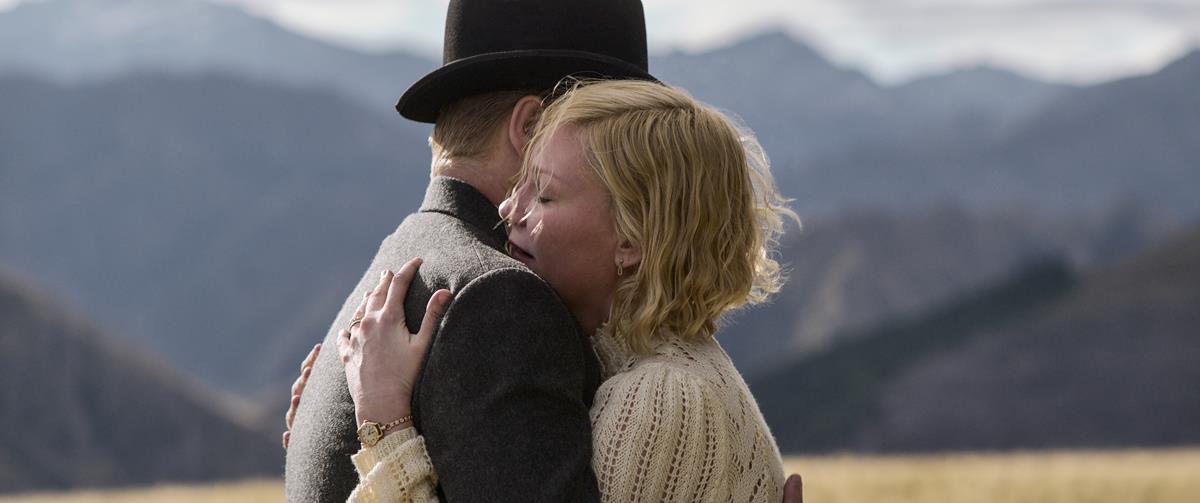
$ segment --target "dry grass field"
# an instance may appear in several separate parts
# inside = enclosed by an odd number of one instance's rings
[[[166,485],[147,488],[111,490],[90,490],[62,493],[43,493],[0,497],[0,502],[7,503],[180,503],[244,503],[283,502],[283,493],[282,482],[278,480],[257,480],[222,484],[186,486],[182,485]]]
[[[1043,452],[973,455],[871,457],[800,457],[785,459],[787,471],[801,473],[805,481],[805,500],[810,503],[886,502],[891,503],[1037,503],[1060,502],[1100,503],[1200,503],[1200,449],[1083,452]]]
[[[876,502],[899,503],[1040,503],[1045,502],[1118,503],[1200,503],[1200,449],[1082,452],[1040,452],[1005,454],[877,457],[844,456],[794,457],[786,459],[788,472],[801,472],[805,480],[805,498],[808,503],[857,503]],[[164,486],[140,489],[35,494],[0,497],[0,503],[159,503],[210,503],[273,502],[282,500],[282,485],[277,479],[202,486]]]

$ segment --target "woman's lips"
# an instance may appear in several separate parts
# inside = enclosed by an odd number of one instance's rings
[[[515,244],[509,241],[511,251],[511,255],[518,260],[522,262],[528,262],[533,260],[533,256]]]

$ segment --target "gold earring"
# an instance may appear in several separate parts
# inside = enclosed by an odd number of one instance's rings
[[[617,273],[618,277],[624,276],[623,275],[623,259],[618,259],[617,268]]]

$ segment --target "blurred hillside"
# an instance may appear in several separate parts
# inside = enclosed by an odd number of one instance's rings
[[[810,183],[796,185],[792,195],[801,201],[839,199],[841,203],[885,205],[900,209],[936,197],[950,197],[973,205],[996,206],[1026,205],[1059,212],[1101,207],[1120,197],[1146,200],[1178,214],[1193,217],[1200,211],[1200,199],[1194,196],[1200,181],[1200,94],[1193,90],[1200,77],[1200,52],[1193,52],[1154,74],[1061,92],[1033,114],[1005,128],[997,137],[936,136],[925,142],[911,142],[901,146],[876,145],[816,160],[810,166]]]
[[[404,135],[399,121],[385,121],[327,93],[289,90],[215,75],[202,77],[138,76],[64,89],[25,77],[0,77],[0,160],[0,257],[11,266],[24,270],[108,327],[167,356],[181,366],[222,387],[247,391],[262,381],[256,373],[276,334],[304,330],[304,314],[315,310],[325,319],[345,297],[379,242],[406,213],[416,208],[424,189],[428,161],[414,154],[425,149],[418,135]]]
[[[196,481],[252,475],[274,475],[282,465],[273,436],[255,429],[214,394],[162,364],[142,350],[104,336],[98,328],[8,275],[0,276],[0,398],[0,492],[151,483],[161,481]]]
[[[1150,260],[1143,253],[1198,220],[1200,176],[1200,53],[1192,53],[1157,73],[1086,87],[1053,85],[989,67],[966,68],[892,87],[879,85],[854,69],[837,67],[804,43],[779,33],[764,33],[712,51],[654,56],[653,73],[736,115],[759,136],[772,161],[779,184],[804,219],[804,232],[787,234],[781,252],[792,278],[772,303],[736,315],[718,337],[758,392],[785,449],[913,450],[1043,445],[1029,428],[971,438],[975,430],[935,439],[926,425],[958,416],[905,409],[937,402],[921,392],[948,378],[952,352],[991,340],[997,348],[971,350],[1000,358],[1020,358],[1000,351],[1044,350],[1029,340],[1070,340],[1072,330],[1092,330],[1090,310],[1061,308],[1057,325],[1035,314],[1083,293],[1128,260]],[[116,338],[207,386],[259,404],[251,413],[274,431],[299,359],[320,338],[381,241],[419,203],[428,172],[427,126],[403,121],[392,109],[396,95],[437,63],[401,53],[365,54],[305,38],[223,3],[200,0],[50,0],[24,3],[0,15],[0,262]],[[871,361],[868,387],[803,413],[790,409],[809,402],[806,372],[840,390],[859,373]],[[1163,444],[1169,441],[1113,428],[1084,435],[1078,445]],[[1173,310],[1148,307],[1137,314],[1171,341],[1190,331]],[[1029,294],[1024,310],[991,312],[1008,287]],[[1147,366],[1174,370],[1173,355],[1158,351],[1146,354],[1129,373]],[[852,414],[855,420],[829,434],[812,424]],[[1114,404],[1124,421],[1147,413],[1132,400]],[[980,411],[993,411],[967,390],[943,389]],[[944,326],[938,316],[970,308],[981,315]],[[903,343],[929,326],[938,330],[928,346]],[[1061,257],[1059,265],[1018,273],[1022,266],[1046,257]],[[867,358],[890,338],[905,351],[882,351],[883,360]],[[1065,400],[1078,390],[1047,387],[1048,400]],[[102,479],[80,476],[46,484],[89,484]],[[1193,288],[1200,280],[1178,275],[1178,288]],[[1044,379],[1075,383],[1069,374],[1045,374]],[[1115,324],[1113,335],[1141,333]],[[1015,383],[980,388],[1002,393]],[[1089,364],[1063,357],[1064,366]]]
[[[787,282],[768,304],[732,315],[732,323],[717,337],[735,362],[754,362],[741,370],[749,377],[756,377],[782,361],[794,360],[797,355],[827,347],[842,338],[856,338],[866,329],[902,316],[925,312],[979,288],[990,285],[1024,263],[1054,255],[1081,269],[1124,258],[1171,233],[1170,219],[1135,203],[1114,206],[1111,210],[1084,216],[1064,216],[1017,208],[983,211],[949,203],[926,209],[903,212],[863,209],[845,210],[835,218],[808,222],[802,232],[786,235],[780,251],[790,269]]]
[[[811,452],[833,450],[906,451],[1182,445],[1200,443],[1200,396],[1200,336],[1200,230],[1192,231],[1128,260],[1077,275],[1057,260],[1041,261],[1020,269],[1001,283],[964,296],[925,315],[884,324],[755,380],[751,386],[782,450]]]
[[[370,105],[367,109],[393,113],[390,105],[399,97],[399,88],[433,66],[433,62],[404,53],[366,54],[345,49],[296,34],[233,7],[206,0],[54,0],[23,3],[0,15],[0,73],[20,72],[40,75],[63,84],[102,81],[142,72],[166,72],[187,76],[213,72],[236,74],[255,81],[297,88],[322,87],[346,98]]]

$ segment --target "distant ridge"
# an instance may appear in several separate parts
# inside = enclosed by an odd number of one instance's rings
[[[58,87],[32,77],[0,76],[0,182],[0,258],[119,335],[146,345],[182,368],[223,389],[247,393],[258,386],[266,360],[285,357],[272,351],[273,341],[290,336],[302,340],[285,359],[293,362],[322,333],[384,236],[394,229],[404,214],[418,207],[430,171],[424,138],[399,120],[375,115],[329,92],[284,88],[223,74],[192,76],[141,74],[110,81]],[[326,326],[311,332],[294,324],[311,310]]]
[[[871,450],[873,446],[856,444],[857,436],[866,423],[877,417],[886,383],[911,366],[917,365],[929,355],[948,350],[978,335],[981,329],[1008,322],[1062,295],[1073,287],[1074,277],[1064,264],[1053,259],[1027,266],[1002,283],[982,290],[921,317],[882,326],[807,357],[786,368],[760,377],[752,382],[752,389],[781,449],[790,452],[813,452],[857,448]]]
[[[334,91],[361,104],[365,109],[391,117],[396,115],[393,106],[402,91],[422,73],[434,67],[436,63],[425,58],[399,52],[372,54],[351,50],[291,32],[269,20],[252,15],[236,5],[205,0],[50,0],[23,3],[0,15],[0,74],[27,73],[69,84],[105,80],[134,73],[157,72],[191,75],[215,72],[231,73],[277,85]]]
[[[937,129],[923,141],[874,145],[812,162],[806,184],[797,184],[794,196],[816,208],[868,203],[902,210],[932,199],[949,198],[971,202],[975,207],[1027,205],[1055,212],[1079,212],[1102,208],[1117,200],[1139,199],[1186,218],[1200,215],[1200,201],[1192,188],[1200,185],[1200,143],[1194,133],[1200,129],[1200,96],[1194,85],[1200,78],[1200,57],[1194,52],[1153,74],[1056,92],[1037,109],[1024,111],[1001,128],[979,126],[970,120],[954,130]]]
[[[151,346],[180,368],[244,397],[263,396],[269,415],[286,403],[286,383],[294,378],[295,364],[321,335],[381,240],[419,202],[428,172],[427,126],[406,122],[390,109],[397,93],[436,62],[402,55],[368,55],[309,39],[227,4],[190,0],[53,0],[27,2],[0,16],[0,258],[120,336]],[[1156,218],[1113,217],[1109,209],[1124,203],[1183,213],[1200,201],[1190,193],[1197,181],[1195,53],[1155,74],[1101,86],[1054,86],[989,68],[966,69],[893,87],[877,85],[860,72],[831,63],[809,44],[779,32],[769,32],[714,50],[656,56],[650,64],[655,74],[736,115],[755,130],[769,155],[783,195],[790,197],[810,228],[783,251],[794,263],[792,281],[772,304],[740,316],[722,343],[748,372],[759,371],[898,315],[911,315],[992,280],[1032,252],[1063,250],[1094,258],[1098,248],[1131,249],[1159,237]]]
[[[1019,208],[983,211],[948,203],[932,208],[900,212],[861,209],[844,211],[833,219],[808,219],[802,232],[786,234],[780,252],[788,272],[788,281],[769,303],[733,315],[732,323],[717,336],[735,362],[755,362],[741,371],[751,379],[804,353],[828,347],[840,340],[862,336],[865,330],[900,317],[911,317],[943,305],[952,299],[995,283],[1023,264],[1044,256],[1063,256],[1073,268],[1082,269],[1124,258],[1170,235],[1175,224],[1142,205],[1133,203],[1091,216],[1062,217]]]
[[[1076,277],[1052,262],[1018,272],[1001,283],[917,317],[884,324],[846,342],[752,381],[752,388],[782,449],[790,452],[992,450],[1001,449],[1163,446],[1200,443],[1200,404],[1195,393],[1200,387],[1200,285],[1200,229],[1194,229],[1135,257]]]
[[[858,443],[886,450],[1000,449],[1019,448],[1100,448],[1193,445],[1200,442],[1200,332],[1200,229],[1195,227],[1131,259],[1089,272],[1073,292],[1017,323],[992,330],[951,351],[935,355],[893,379],[880,393],[884,398],[877,419],[859,432]]]
[[[175,481],[201,481],[258,476],[278,476],[282,458],[273,437],[250,427],[217,404],[220,399],[151,358],[146,351],[117,342],[101,334],[99,329],[6,274],[0,276],[0,492],[126,485]]]

